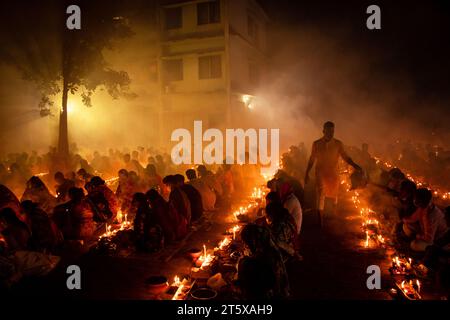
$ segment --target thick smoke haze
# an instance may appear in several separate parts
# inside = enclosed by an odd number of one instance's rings
[[[337,124],[336,135],[348,144],[359,145],[364,141],[378,147],[399,140],[443,145],[448,146],[449,137],[448,124],[450,116],[448,112],[450,83],[448,78],[449,64],[447,60],[450,53],[449,47],[450,25],[448,18],[448,6],[438,6],[438,2],[428,6],[423,3],[416,7],[400,4],[396,7],[381,4],[383,30],[370,31],[365,28],[365,10],[368,6],[364,2],[334,3],[324,1],[325,4],[293,6],[299,10],[294,10],[271,28],[273,69],[277,70],[261,90],[262,94],[268,93],[281,127],[285,127],[289,135],[308,141],[322,130],[320,126],[324,121],[331,120]],[[276,5],[293,9],[291,4],[282,1]]]
[[[290,1],[266,1],[267,10],[272,19],[268,32],[270,42],[269,71],[258,91],[253,120],[248,126],[253,128],[268,127],[281,129],[281,145],[283,149],[302,141],[309,147],[312,141],[320,137],[322,122],[329,120],[336,122],[336,136],[350,146],[367,142],[378,149],[399,139],[448,146],[449,96],[449,9],[439,1],[429,5],[423,3],[416,7],[382,4],[382,30],[370,31],[365,27],[367,3],[363,1],[338,4],[325,1],[321,4],[294,4]],[[154,39],[155,30],[149,28],[142,13],[131,17],[130,22],[135,35],[116,46],[115,50],[107,53],[108,61],[113,67],[127,71],[132,81],[130,89],[138,95],[134,100],[113,99],[103,92],[94,94],[92,108],[85,108],[78,97],[71,97],[72,105],[69,115],[69,138],[83,149],[106,151],[110,147],[152,146],[157,138],[156,125],[157,86],[150,80],[148,63],[155,57]],[[23,80],[15,70],[7,66],[2,66],[0,87],[1,153],[36,150],[45,151],[57,142],[58,115],[41,118],[37,107],[40,96],[32,84]],[[167,147],[174,144],[167,140]]]

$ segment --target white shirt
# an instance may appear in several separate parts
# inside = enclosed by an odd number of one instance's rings
[[[292,194],[288,196],[283,205],[289,212],[293,217],[296,224],[298,234],[300,234],[302,223],[302,209],[299,201],[297,197],[293,194]]]

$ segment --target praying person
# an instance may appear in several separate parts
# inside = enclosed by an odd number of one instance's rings
[[[65,202],[69,200],[68,194],[68,190],[73,187],[75,187],[75,182],[71,180],[65,178],[62,172],[56,172],[54,176],[54,181],[55,179],[56,184],[55,188],[57,197],[56,196],[57,202],[61,203]]]
[[[18,219],[14,211],[10,208],[5,208],[0,211],[0,232],[3,236],[6,242],[8,250],[13,252],[16,251],[29,250],[29,242],[31,237],[31,233],[28,227],[25,223]]]
[[[403,231],[406,236],[412,239],[410,246],[413,251],[424,252],[428,246],[433,245],[437,239],[441,238],[447,231],[447,225],[444,214],[432,201],[432,195],[431,191],[425,188],[421,188],[416,191],[415,196],[414,203],[417,208],[416,212],[409,217],[403,218]]]
[[[180,187],[177,182],[177,179],[173,175],[169,175],[163,179],[163,183],[170,187],[170,191],[169,200],[169,204],[175,208],[177,212],[183,216],[186,220],[189,226],[191,222],[191,204],[187,195]]]
[[[142,193],[135,193],[132,202],[132,210],[135,216],[133,225],[133,229],[137,237],[137,248],[144,251],[155,252],[162,248],[164,244],[164,236],[162,227],[158,223],[153,211],[150,207],[146,195]]]
[[[31,236],[30,241],[30,245],[34,250],[42,252],[53,252],[60,239],[58,237],[58,231],[56,227],[45,211],[39,208],[36,204],[29,200],[21,202],[21,209],[26,216],[30,226]]]
[[[80,188],[72,187],[74,188],[69,189],[69,201],[56,207],[55,207],[52,219],[61,231],[65,240],[88,240],[92,238],[95,230],[94,213],[90,204],[84,194],[84,191]]]
[[[295,195],[293,189],[289,183],[283,183],[280,188],[280,199],[283,206],[287,209],[289,213],[292,217],[295,222],[296,230],[298,236],[301,232],[302,220],[302,209],[299,201]]]
[[[448,268],[449,264],[450,254],[450,207],[445,208],[445,217],[447,225],[447,231],[439,238],[435,241],[433,245],[427,247],[426,249],[425,256],[423,260],[423,264],[428,268],[433,270],[437,270],[443,264]],[[445,261],[444,263],[441,262]]]
[[[174,175],[174,180],[177,186],[183,190],[187,196],[189,200],[191,209],[191,221],[194,222],[198,220],[202,217],[204,209],[203,208],[202,197],[200,193],[196,188],[189,184],[185,184],[185,180],[184,176],[180,174]]]
[[[125,169],[121,169],[118,173],[119,180],[119,184],[115,193],[118,200],[119,200],[120,208],[124,213],[128,212],[131,205],[132,198],[135,191],[135,188],[129,176],[129,172]]]
[[[294,219],[289,213],[282,205],[281,203],[276,202],[272,202],[267,205],[265,211],[266,215],[267,225],[270,231],[274,241],[280,250],[284,257],[288,258],[296,256],[295,249],[295,240],[297,235],[297,231]]]
[[[207,184],[203,181],[197,178],[195,170],[191,169],[186,170],[186,175],[189,180],[188,184],[191,185],[200,192],[202,200],[203,208],[207,211],[212,211],[215,209],[216,195]]]
[[[259,300],[282,299],[288,298],[289,294],[289,283],[286,269],[281,255],[277,247],[273,242],[268,228],[258,226],[254,224],[248,224],[241,230],[241,238],[248,252],[248,254],[239,261],[237,279],[236,284],[240,290],[244,300]]]
[[[51,213],[57,202],[56,198],[51,194],[47,187],[41,179],[37,176],[33,176],[28,180],[26,184],[26,188],[21,198],[21,201],[29,200],[36,204],[43,210],[48,213]]]
[[[155,220],[161,227],[164,235],[164,239],[165,243],[174,241],[179,240],[186,236],[187,232],[187,226],[188,226],[186,218],[184,216],[177,212],[176,208],[169,203],[154,189],[150,189],[146,194],[151,208],[155,216]]]

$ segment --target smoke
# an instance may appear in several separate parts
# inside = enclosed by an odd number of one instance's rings
[[[255,95],[256,102],[246,126],[254,128],[280,128],[282,150],[303,141],[309,147],[312,141],[320,137],[323,122],[330,120],[336,123],[336,136],[348,145],[360,145],[363,141],[380,151],[384,145],[400,139],[442,145],[448,148],[449,134],[447,127],[450,115],[446,112],[450,98],[430,89],[445,87],[446,81],[433,82],[434,77],[439,78],[448,68],[448,62],[440,66],[446,51],[438,52],[440,39],[430,47],[430,53],[421,58],[411,58],[414,49],[423,53],[420,47],[428,43],[423,41],[411,46],[415,39],[406,33],[411,26],[394,29],[403,22],[393,25],[391,16],[403,11],[383,11],[383,30],[376,35],[365,30],[364,7],[358,4],[357,16],[341,16],[346,7],[334,15],[328,11],[315,14],[301,8],[291,7],[296,16],[294,21],[279,19],[267,28],[270,46],[268,71]],[[135,36],[125,41],[107,55],[108,61],[114,68],[127,71],[131,78],[131,89],[138,97],[132,100],[115,100],[102,91],[93,95],[93,108],[85,108],[78,97],[70,96],[73,111],[69,115],[69,136],[82,148],[103,151],[110,147],[118,148],[155,145],[161,141],[157,113],[159,87],[152,77],[151,65],[156,62],[155,32],[145,23],[146,15],[131,21]],[[2,124],[0,153],[28,150],[46,151],[48,146],[56,144],[57,135],[59,98],[55,98],[55,117],[39,117],[37,106],[40,96],[30,83],[20,79],[19,75],[10,68],[2,66],[0,94]],[[185,108],[193,113],[187,122],[187,115],[174,119],[167,126],[201,120],[201,110]],[[414,20],[419,14],[426,14],[421,20],[432,21],[434,16],[417,9],[413,16],[407,11],[405,19]],[[428,31],[438,33],[432,24],[427,28],[423,22],[418,22],[418,28],[423,28],[421,39],[427,38]],[[210,101],[199,101],[194,95],[187,103],[198,108]],[[224,117],[209,119],[210,126],[220,128]],[[403,37],[409,39],[408,45],[392,45]],[[163,142],[170,144],[169,137],[163,136]],[[439,61],[433,64],[433,57]]]
[[[272,124],[281,127],[283,139],[282,145],[296,144],[300,141],[307,142],[308,147],[314,139],[319,139],[323,122],[330,120],[336,123],[336,137],[348,145],[357,145],[368,143],[378,151],[385,151],[383,147],[398,140],[435,144],[448,147],[449,135],[447,124],[450,119],[448,112],[449,96],[432,92],[443,82],[441,78],[449,64],[438,66],[427,55],[418,57],[411,60],[420,62],[421,69],[429,69],[428,74],[418,73],[416,65],[406,64],[403,54],[414,55],[399,50],[400,46],[390,45],[396,41],[395,37],[386,33],[374,35],[364,30],[364,23],[352,30],[349,25],[341,22],[333,25],[332,21],[320,24],[320,17],[317,21],[308,21],[295,25],[278,24],[271,28],[272,50],[272,72],[261,87],[259,95],[268,103],[269,109],[263,109],[264,113],[270,115]],[[422,85],[430,76],[430,70],[438,71],[431,79],[435,84]],[[416,50],[420,48],[403,43],[403,50]],[[443,54],[431,49],[437,60]],[[427,18],[427,11],[421,11]],[[433,29],[430,25],[426,30]],[[419,38],[417,45],[421,43]]]

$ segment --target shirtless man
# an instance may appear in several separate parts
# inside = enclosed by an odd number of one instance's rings
[[[324,214],[325,198],[329,197],[334,199],[335,210],[336,209],[338,188],[339,186],[339,179],[338,164],[339,156],[350,165],[354,167],[357,171],[362,169],[345,153],[343,142],[334,138],[334,123],[327,121],[323,127],[323,132],[324,136],[320,139],[315,141],[312,146],[312,152],[308,164],[305,177],[305,186],[309,180],[309,173],[315,162],[316,164],[315,170],[316,174],[316,192],[317,208],[319,212],[320,224],[322,228],[324,224]]]

